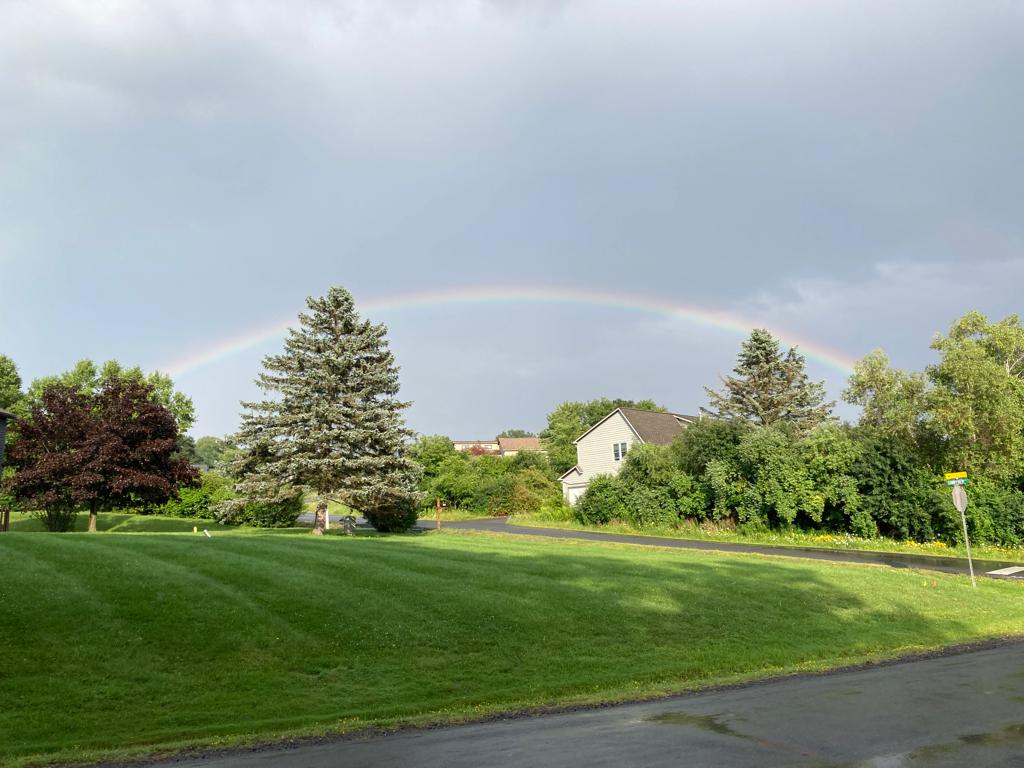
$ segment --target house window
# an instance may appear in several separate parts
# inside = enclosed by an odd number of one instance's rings
[[[613,453],[615,461],[619,461],[625,458],[628,446],[626,442],[619,443],[613,444]]]

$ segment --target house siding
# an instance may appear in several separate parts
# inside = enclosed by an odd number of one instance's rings
[[[614,475],[619,472],[623,464],[622,460],[615,461],[613,444],[625,442],[630,450],[639,440],[623,416],[616,411],[612,416],[583,437],[577,444],[578,465],[583,475],[573,478],[573,484],[588,484],[595,476],[607,474]]]

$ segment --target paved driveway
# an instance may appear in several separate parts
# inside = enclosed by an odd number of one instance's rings
[[[388,736],[311,744],[289,749],[230,754],[205,759],[159,764],[213,768],[366,768],[382,766],[466,768],[480,766],[499,768],[535,766],[602,768],[606,766],[773,768],[780,766],[854,768],[1024,766],[1024,644],[1012,644],[996,648],[822,676],[786,679],[722,691],[675,697],[654,702],[421,731],[408,731]]]

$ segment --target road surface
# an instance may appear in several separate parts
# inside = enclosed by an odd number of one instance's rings
[[[968,574],[967,559],[935,556],[791,546],[778,546],[692,540],[562,529],[509,525],[504,518],[486,518],[484,519],[442,523],[443,527],[548,537],[635,544],[697,550],[746,553],[841,562],[876,564],[900,568],[912,568],[951,573]],[[975,574],[984,575],[988,572],[1020,564],[1000,561],[985,561],[974,559]],[[426,530],[434,527],[434,522],[420,519],[419,527]]]
[[[764,768],[780,766],[854,768],[1024,766],[1024,644],[1010,644],[994,648],[820,676],[788,679],[644,703],[427,730],[410,730],[391,735],[320,742],[284,749],[230,753],[157,765],[199,768],[368,768],[382,766],[465,768],[483,766],[502,768],[533,766],[602,768],[606,766]]]

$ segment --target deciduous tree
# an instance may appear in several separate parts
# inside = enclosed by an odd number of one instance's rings
[[[0,354],[0,409],[8,410],[22,398],[21,388],[22,382],[15,363],[10,357]]]
[[[110,376],[94,392],[85,392],[73,385],[55,383],[45,386],[29,407],[28,416],[16,423],[17,439],[12,448],[12,464],[18,469],[11,481],[12,490],[25,506],[42,510],[49,521],[69,521],[81,510],[89,511],[89,531],[95,531],[98,511],[163,503],[176,494],[179,485],[195,482],[195,472],[186,460],[177,455],[177,421],[166,407],[154,402],[152,388],[134,378]]]
[[[96,391],[113,379],[134,380],[149,386],[152,401],[168,408],[176,419],[178,431],[183,434],[189,430],[194,422],[194,405],[189,397],[175,390],[171,377],[161,372],[144,373],[139,366],[126,368],[115,360],[110,360],[99,366],[91,360],[82,359],[70,371],[33,380],[25,396],[30,404],[39,400],[43,390],[53,384],[63,384],[88,394]]]

